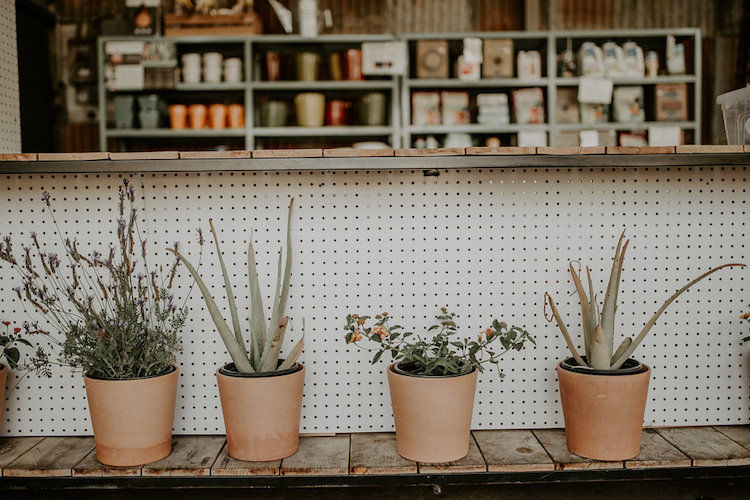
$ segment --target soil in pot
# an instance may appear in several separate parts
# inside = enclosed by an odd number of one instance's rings
[[[98,461],[106,465],[121,466],[135,466],[153,462],[168,456],[171,450],[172,430],[177,387],[178,372],[176,367],[171,367],[171,372],[151,377],[133,379],[117,380],[95,378],[84,375],[86,389],[95,441]]]
[[[464,375],[452,376],[417,376],[396,372],[394,363],[389,368],[387,373],[396,430],[398,451],[401,456],[410,460],[427,463],[438,463],[451,462],[464,457],[468,453],[473,406],[477,377],[477,370]]]
[[[567,446],[570,451],[582,457],[605,461],[616,461],[630,459],[638,455],[640,451],[642,426],[651,371],[647,365],[641,365],[640,370],[627,374],[601,374],[594,371],[582,373],[563,368],[562,361],[557,368],[561,400],[565,422]]]
[[[251,461],[269,461],[287,457],[295,453],[298,448],[300,419],[305,372],[304,364],[299,363],[292,369],[283,371],[257,374],[239,374],[231,363],[217,371],[217,380],[226,430],[228,451],[230,456],[238,460]]]

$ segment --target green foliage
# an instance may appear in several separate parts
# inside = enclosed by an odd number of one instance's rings
[[[249,353],[246,347],[228,273],[226,269],[213,222],[209,219],[210,228],[215,242],[217,254],[222,272],[232,324],[232,328],[227,324],[207,286],[194,266],[175,248],[167,249],[175,254],[185,265],[194,278],[198,287],[202,294],[212,319],[238,372],[243,373],[260,373],[284,370],[293,366],[301,354],[304,344],[304,318],[303,322],[303,335],[282,364],[277,363],[289,318],[283,316],[287,301],[291,269],[291,226],[293,202],[293,197],[289,205],[287,227],[287,252],[285,263],[282,267],[282,251],[279,252],[276,289],[271,320],[267,329],[264,320],[265,310],[263,306],[254,254],[254,249],[251,240],[248,250],[248,274],[251,299],[251,314],[249,323],[250,343]],[[201,236],[200,245],[204,244]]]
[[[42,199],[54,223],[66,254],[63,258],[48,250],[33,231],[30,246],[24,246],[21,258],[15,258],[10,237],[6,237],[0,245],[0,258],[12,266],[21,276],[22,284],[13,289],[22,303],[31,307],[27,314],[36,314],[40,321],[23,322],[24,329],[27,335],[43,335],[55,355],[55,360],[40,346],[26,368],[50,377],[50,365],[59,363],[99,378],[122,379],[150,376],[161,373],[175,362],[177,352],[181,351],[179,332],[184,323],[187,312],[186,306],[176,307],[171,289],[178,265],[177,259],[167,271],[150,270],[147,261],[147,245],[138,228],[138,214],[134,204],[136,190],[124,178],[119,190],[117,240],[104,252],[80,253],[78,240],[66,237],[56,221],[48,192],[43,194]]]
[[[740,318],[741,319],[745,321],[750,325],[750,312],[741,315]],[[745,342],[750,341],[750,334],[742,339],[742,342]]]
[[[356,345],[365,338],[377,344],[371,363],[376,364],[385,353],[390,353],[392,359],[400,362],[399,367],[415,375],[439,376],[465,374],[470,372],[475,368],[481,373],[484,369],[483,364],[490,363],[496,365],[500,378],[504,376],[499,367],[499,357],[511,350],[521,350],[527,341],[535,343],[532,337],[524,330],[516,326],[509,327],[506,323],[493,320],[492,327],[486,329],[479,334],[477,340],[462,339],[454,337],[459,333],[454,319],[456,315],[445,308],[441,308],[437,316],[438,323],[429,328],[427,332],[434,332],[433,336],[427,340],[411,332],[404,332],[400,325],[389,325],[391,318],[387,312],[374,316],[375,324],[371,327],[365,326],[370,316],[347,315],[345,341]],[[499,346],[493,346],[494,342],[499,342]]]
[[[552,309],[552,316],[548,321],[555,319],[568,346],[578,365],[598,370],[617,369],[629,358],[653,326],[658,318],[671,303],[690,287],[715,272],[725,267],[740,266],[745,268],[745,264],[727,264],[711,269],[682,287],[665,301],[634,339],[627,336],[613,353],[615,316],[623,263],[629,240],[623,242],[624,230],[617,245],[601,313],[599,311],[594,292],[590,270],[586,267],[589,295],[585,291],[578,272],[571,261],[569,267],[580,303],[584,346],[588,363],[581,357],[574,345],[555,303],[549,293],[545,293],[545,318],[547,304]]]
[[[5,361],[11,369],[16,369],[19,365],[21,353],[17,346],[19,343],[28,347],[33,347],[31,343],[22,336],[20,334],[22,330],[20,327],[14,327],[12,334],[10,328],[11,322],[7,321],[3,321],[3,325],[6,327],[6,331],[4,335],[0,335],[0,361],[5,360]]]

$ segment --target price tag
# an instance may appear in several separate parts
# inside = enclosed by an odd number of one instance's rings
[[[648,140],[649,146],[673,146],[680,145],[682,141],[682,132],[679,126],[653,126],[648,128]]]
[[[362,73],[366,75],[406,75],[407,47],[406,42],[398,41],[391,42],[366,42],[362,44]]]
[[[579,82],[578,101],[583,103],[604,104],[608,104],[612,102],[613,86],[613,82],[611,79],[595,77],[581,77]]]

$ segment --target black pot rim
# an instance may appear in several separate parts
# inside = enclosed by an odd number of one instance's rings
[[[226,376],[242,378],[255,378],[276,377],[296,373],[302,370],[303,366],[301,363],[297,362],[290,368],[279,371],[255,373],[241,373],[237,371],[233,362],[229,362],[219,369],[219,374]],[[281,364],[284,360],[280,359],[277,366]]]
[[[644,371],[644,365],[633,358],[628,358],[619,369],[598,370],[588,367],[578,365],[574,357],[568,357],[559,364],[564,370],[578,373],[594,375],[615,376],[628,375],[640,373]],[[586,356],[581,356],[584,361],[586,361]]]
[[[143,377],[121,378],[112,378],[95,376],[84,372],[84,376],[87,378],[97,380],[112,381],[116,382],[121,381],[126,381],[145,380],[154,378],[159,377],[170,374],[178,369],[175,365],[170,365],[160,372],[156,374],[148,376]]]
[[[413,374],[399,367],[402,361],[398,361],[400,362],[393,363],[390,368],[394,373],[401,375],[418,378],[440,379],[447,378],[451,378],[463,376],[473,373],[477,370],[476,367],[472,367],[472,371],[462,374],[436,375]]]

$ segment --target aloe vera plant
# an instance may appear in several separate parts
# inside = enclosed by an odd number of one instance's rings
[[[632,354],[648,333],[664,310],[685,291],[693,285],[722,268],[746,265],[734,263],[722,265],[707,271],[678,290],[664,302],[634,339],[627,336],[613,353],[615,316],[617,309],[617,299],[623,263],[629,240],[623,243],[624,231],[620,236],[616,249],[607,289],[601,310],[599,309],[593,287],[590,270],[586,266],[586,275],[588,290],[588,296],[579,275],[571,262],[569,267],[580,303],[584,346],[587,363],[578,352],[561,317],[554,301],[549,293],[545,293],[545,316],[548,304],[567,345],[578,365],[598,370],[618,369]]]
[[[212,219],[208,220],[215,243],[217,254],[223,275],[228,304],[231,316],[232,328],[227,324],[207,286],[197,271],[177,249],[167,249],[180,259],[194,278],[202,294],[211,317],[223,341],[238,372],[243,373],[260,373],[284,370],[293,367],[300,355],[304,345],[304,318],[302,322],[303,328],[303,335],[280,366],[278,360],[285,333],[289,320],[288,316],[283,316],[287,302],[291,272],[291,227],[293,199],[289,203],[287,227],[286,259],[282,267],[283,248],[279,253],[276,288],[271,319],[267,328],[265,324],[265,315],[256,266],[252,237],[248,249],[248,271],[251,305],[249,328],[250,337],[248,353],[243,335],[232,289]]]

